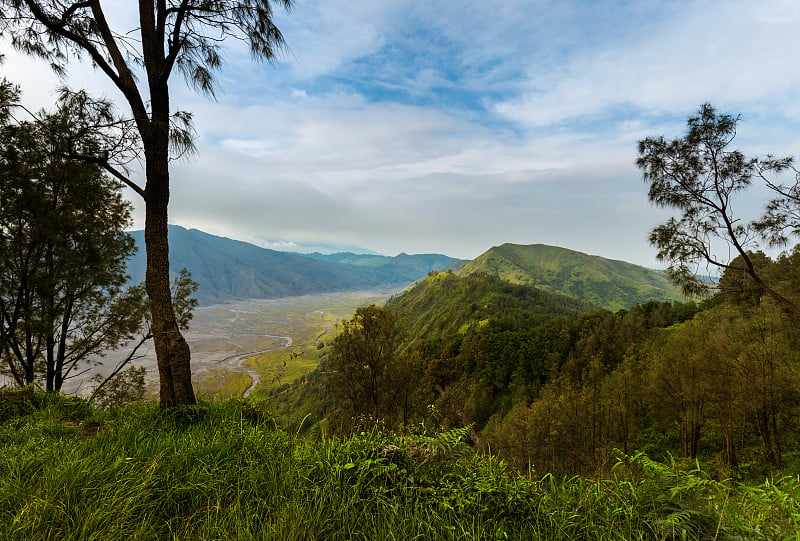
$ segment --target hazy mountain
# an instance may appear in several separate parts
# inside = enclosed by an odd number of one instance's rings
[[[484,273],[512,283],[532,286],[569,295],[600,307],[615,310],[650,300],[666,301],[685,300],[664,272],[649,269],[629,263],[586,254],[562,248],[538,244],[529,245],[505,244],[492,248],[459,270],[458,276],[466,276],[476,273]]]
[[[318,253],[306,254],[306,256],[319,260],[372,269],[375,275],[383,279],[401,282],[413,282],[427,275],[427,273],[466,264],[467,262],[439,254],[421,254],[409,255],[404,253],[391,257],[369,254],[357,254],[344,252],[326,255]]]
[[[383,286],[402,286],[423,277],[431,270],[437,270],[458,260],[445,256],[433,255],[385,257],[371,255],[337,254],[338,258],[328,259],[324,256],[313,257],[261,248],[251,244],[176,226],[169,226],[170,268],[173,273],[184,267],[188,268],[199,285],[197,298],[203,305],[235,298],[273,298],[323,292],[345,291]],[[143,230],[131,232],[138,249],[128,268],[133,284],[144,280],[146,265]],[[369,258],[370,264],[363,264],[362,258]]]

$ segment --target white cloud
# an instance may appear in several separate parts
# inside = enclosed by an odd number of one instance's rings
[[[560,68],[540,74],[532,66],[528,91],[523,96],[496,104],[495,110],[517,121],[536,126],[546,125],[606,114],[614,107],[630,107],[657,113],[690,111],[704,101],[727,104],[759,103],[763,106],[775,99],[783,99],[800,91],[800,72],[792,68],[795,53],[800,47],[800,35],[796,30],[800,18],[797,7],[788,8],[785,2],[758,3],[740,2],[700,2],[688,4],[681,16],[671,18],[653,32],[641,35],[637,44],[609,42],[598,51],[586,51]]]
[[[646,242],[647,231],[665,215],[651,208],[634,162],[636,141],[652,134],[681,135],[686,115],[708,99],[727,111],[744,113],[741,140],[759,152],[800,151],[800,79],[794,56],[800,48],[800,8],[795,1],[593,2],[542,0],[489,0],[478,2],[387,0],[304,0],[276,19],[292,51],[275,66],[253,64],[242,44],[231,44],[220,80],[223,91],[217,104],[191,94],[177,75],[172,84],[174,106],[194,112],[200,153],[194,160],[172,165],[172,222],[232,237],[289,247],[295,244],[359,245],[386,253],[434,251],[472,258],[494,244],[542,242],[651,265],[654,252]],[[21,83],[31,103],[47,105],[57,82],[44,65],[10,52],[2,73]],[[73,66],[70,84],[85,84],[116,99],[116,90],[90,67]],[[141,205],[137,200],[137,226],[141,227]],[[417,65],[410,51],[422,54]]]
[[[296,3],[290,14],[277,13],[276,22],[283,33],[290,51],[287,59],[296,77],[309,78],[332,72],[349,61],[374,51],[384,43],[384,27],[391,24],[402,4],[400,0],[372,0],[368,2],[355,3],[349,0],[308,0]]]

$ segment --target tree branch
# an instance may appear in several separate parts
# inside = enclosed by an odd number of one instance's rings
[[[134,118],[140,127],[140,131],[144,134],[149,124],[149,119],[146,108],[131,71],[127,64],[109,27],[99,0],[91,0],[92,11],[102,39],[110,54],[119,75],[114,81],[127,100],[131,107]]]

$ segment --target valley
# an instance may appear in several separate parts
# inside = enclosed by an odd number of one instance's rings
[[[357,307],[372,303],[381,304],[398,290],[377,290],[341,293],[330,293],[268,299],[248,299],[196,308],[189,330],[185,334],[192,352],[193,381],[198,396],[205,398],[227,398],[233,396],[247,396],[259,384],[265,389],[291,382],[314,369],[317,363],[316,353],[319,344],[331,339],[339,321],[351,316]],[[136,364],[147,367],[147,381],[148,394],[156,396],[158,388],[158,376],[154,351],[151,346]]]
[[[534,287],[521,289],[519,295],[562,294],[572,300],[548,300],[557,305],[573,303],[575,313],[601,308],[617,310],[654,299],[669,301],[682,298],[662,272],[552,246],[507,244],[494,247],[469,263],[439,254],[400,255],[392,257],[346,253],[305,255],[280,253],[198,231],[169,226],[173,269],[188,267],[199,287],[195,294],[200,304],[185,335],[192,352],[192,370],[197,395],[202,398],[246,397],[257,388],[266,393],[310,373],[317,366],[327,339],[341,320],[351,317],[357,307],[372,303],[381,304],[408,284],[431,283],[423,277],[440,274],[435,283],[459,290],[467,283],[456,279],[488,274],[506,283]],[[483,285],[471,294],[475,297],[456,311],[446,305],[458,297],[454,290],[438,301],[440,291],[408,286],[417,291],[418,301],[411,294],[402,303],[424,302],[441,315],[423,310],[415,323],[407,320],[408,330],[415,334],[436,319],[444,326],[459,321],[462,328],[470,319],[463,320],[465,305],[483,305]],[[101,364],[64,387],[67,392],[88,393],[87,378],[98,373],[106,375],[127,350],[108,353]],[[158,372],[151,344],[136,363],[147,368],[146,385],[149,396],[157,396]],[[131,233],[140,248],[128,267],[133,283],[143,278],[144,263],[141,232]]]

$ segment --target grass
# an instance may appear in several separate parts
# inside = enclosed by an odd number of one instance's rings
[[[0,396],[0,406],[17,400],[19,407],[0,409],[9,413],[0,417],[0,540],[91,539],[177,540],[412,539],[798,539],[800,483],[787,477],[755,487],[711,480],[699,470],[685,471],[651,461],[646,456],[623,457],[610,478],[597,480],[581,478],[558,479],[513,473],[494,456],[475,454],[457,441],[465,432],[451,431],[413,439],[372,428],[348,439],[321,434],[305,439],[276,427],[265,404],[244,400],[230,400],[163,412],[153,404],[139,404],[114,414],[95,411],[83,401],[30,394]]]
[[[251,378],[247,373],[221,368],[214,368],[205,373],[203,377],[193,383],[195,388],[196,395],[204,399],[223,399],[242,396],[252,382]]]
[[[248,359],[246,363],[257,370],[261,376],[260,388],[262,391],[278,387],[285,383],[291,383],[296,379],[308,374],[318,366],[321,350],[317,348],[319,344],[330,344],[334,337],[338,332],[338,324],[341,319],[333,315],[318,313],[310,313],[291,319],[293,345],[287,348],[268,352]]]

